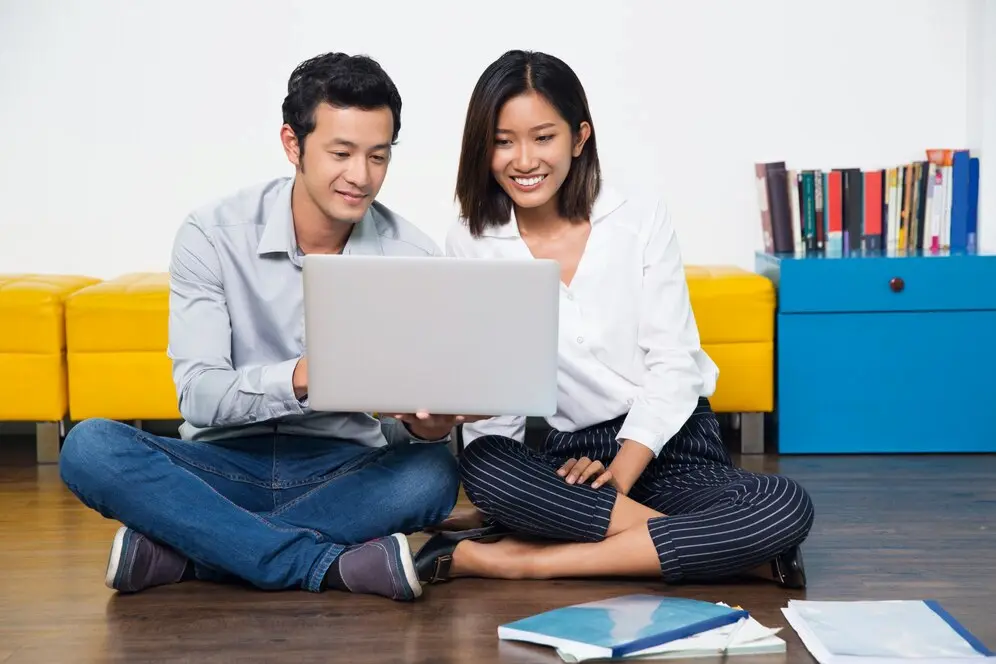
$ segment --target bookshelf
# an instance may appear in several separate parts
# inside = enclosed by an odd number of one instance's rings
[[[778,295],[776,330],[776,425],[779,452],[789,454],[996,452],[996,255],[965,251],[910,251],[868,250],[845,255],[824,252],[809,254],[756,252],[754,269],[774,281]]]

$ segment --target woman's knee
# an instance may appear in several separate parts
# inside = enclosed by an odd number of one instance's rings
[[[519,480],[512,474],[525,459],[522,456],[522,445],[514,440],[503,436],[487,435],[476,439],[464,449],[460,464],[460,474],[464,490],[469,500],[478,508],[489,513],[501,512],[508,502],[514,502],[518,493],[513,485],[518,484]]]
[[[802,485],[795,480],[783,478],[788,483],[790,488],[789,513],[786,522],[786,529],[792,532],[792,538],[796,544],[801,543],[808,535],[815,519],[815,508],[811,497]]]
[[[777,476],[760,476],[764,490],[763,502],[762,533],[764,537],[779,549],[785,549],[800,544],[806,539],[813,524],[815,512],[812,499],[803,486],[796,480],[779,475]],[[765,522],[770,525],[764,528]]]

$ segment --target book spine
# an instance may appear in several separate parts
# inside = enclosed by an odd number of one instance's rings
[[[755,164],[755,183],[757,194],[758,204],[760,212],[762,229],[762,238],[765,252],[770,253],[775,253],[774,237],[772,227],[772,216],[769,203],[767,169],[764,163]]]
[[[863,173],[863,209],[862,250],[866,252],[877,252],[881,250],[882,226],[882,184],[883,172],[879,170],[867,171]]]

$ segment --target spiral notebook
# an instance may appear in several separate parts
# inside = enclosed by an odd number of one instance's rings
[[[570,661],[619,658],[744,621],[750,617],[747,611],[720,604],[684,598],[636,594],[559,608],[503,625],[498,628],[499,639],[521,641],[555,647],[562,653],[570,653]]]

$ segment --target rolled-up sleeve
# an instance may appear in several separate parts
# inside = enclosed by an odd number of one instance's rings
[[[660,202],[651,226],[643,263],[644,273],[638,343],[644,354],[647,372],[644,383],[631,408],[618,435],[619,440],[632,440],[648,447],[657,456],[666,444],[682,427],[692,414],[707,385],[696,356],[701,351],[700,338],[692,309],[678,241],[666,207]]]
[[[294,394],[292,379],[297,359],[264,365],[250,365],[234,368],[231,356],[231,325],[220,266],[216,250],[209,237],[193,218],[188,218],[177,232],[169,268],[170,284],[168,346],[181,416],[192,425],[198,427],[236,426],[304,412],[304,407]]]

